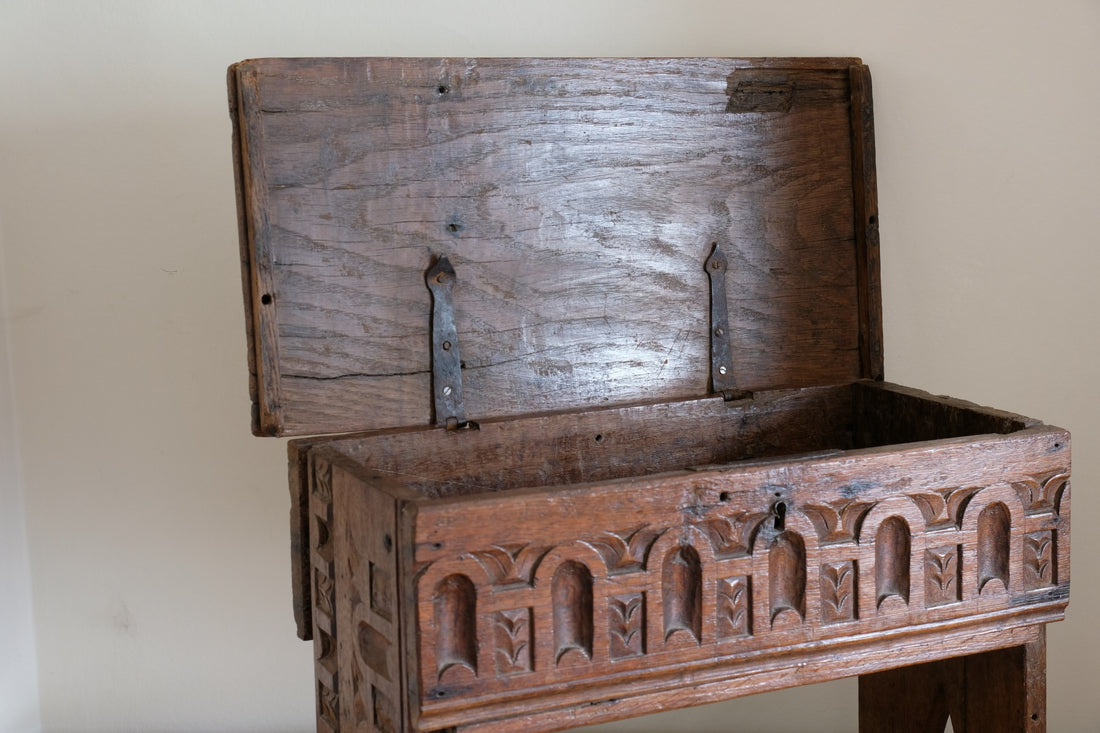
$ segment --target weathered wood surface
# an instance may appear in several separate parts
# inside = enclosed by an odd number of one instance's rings
[[[1046,655],[1045,626],[1036,630],[1034,640],[1026,644],[977,654],[969,644],[962,646],[968,653],[964,656],[861,676],[859,684],[860,733],[942,733],[949,718],[956,733],[1042,733],[1046,733]]]
[[[1031,642],[1034,625],[1060,619],[1068,597],[1069,445],[1065,431],[1038,425],[1006,435],[988,435],[816,455],[743,461],[724,466],[592,483],[437,497],[327,447],[317,453],[353,498],[374,495],[397,505],[398,527],[381,533],[401,554],[399,604],[405,630],[383,644],[403,647],[409,695],[407,729],[549,730],[942,658],[962,650],[981,651]],[[364,601],[366,591],[345,582],[343,592]]]
[[[431,299],[422,279],[432,254],[446,254],[457,270],[455,301],[467,412],[472,419],[703,395],[708,389],[708,283],[702,264],[716,241],[731,260],[727,284],[737,385],[750,390],[839,383],[882,374],[876,206],[869,78],[858,60],[402,59],[269,59],[241,63],[231,70],[237,130],[242,231],[258,433],[307,434],[429,424],[430,416],[428,317]]]

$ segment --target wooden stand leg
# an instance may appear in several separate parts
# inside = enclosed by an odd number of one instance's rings
[[[950,716],[954,733],[981,733],[986,730],[1001,733],[1046,733],[1045,626],[1036,640],[1027,645],[902,668],[859,677],[860,733],[942,733]]]

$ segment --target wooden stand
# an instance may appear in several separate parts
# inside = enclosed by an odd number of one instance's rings
[[[1045,627],[1030,629],[1036,639],[1028,644],[861,676],[859,684],[860,733],[891,731],[898,733],[942,733],[949,718],[956,733],[979,733],[983,731],[996,731],[1006,733],[1041,733],[1046,731],[1046,654]]]
[[[1044,730],[1044,628],[1064,616],[1069,594],[1069,433],[1028,418],[884,382],[870,73],[858,59],[269,59],[235,64],[230,73],[256,434],[306,436],[290,443],[295,611],[300,636],[315,643],[318,731],[552,731],[848,676],[860,676],[861,731],[939,733],[951,715],[956,732]]]

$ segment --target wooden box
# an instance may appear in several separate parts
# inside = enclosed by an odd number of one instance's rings
[[[548,731],[812,682],[1010,648],[1039,649],[1044,624],[1063,617],[1069,590],[1069,435],[1035,420],[883,382],[877,215],[870,77],[859,59],[266,59],[230,68],[255,433],[306,436],[290,443],[295,603],[300,635],[316,644],[318,731]],[[1028,696],[1018,717],[1035,731],[1042,702]]]

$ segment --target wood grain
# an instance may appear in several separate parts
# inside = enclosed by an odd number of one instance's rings
[[[741,388],[758,389],[828,384],[882,375],[877,342],[861,346],[878,327],[877,256],[861,222],[873,214],[873,152],[864,116],[870,105],[861,66],[825,61],[760,63],[721,59],[630,60],[268,59],[236,65],[241,196],[258,402],[256,432],[294,434],[351,431],[430,422],[428,318],[431,303],[422,279],[432,254],[446,254],[458,272],[456,319],[462,341],[467,412],[472,419],[599,406],[636,400],[698,396],[708,392],[707,280],[702,265],[717,240],[731,259],[728,281],[734,366]],[[732,89],[788,88],[789,108],[756,110],[746,101],[729,111]]]

